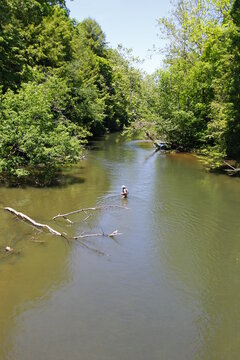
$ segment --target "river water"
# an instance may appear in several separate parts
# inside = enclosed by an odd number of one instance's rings
[[[30,226],[16,219],[8,212],[1,210],[0,229],[0,360],[7,360],[185,360],[189,359],[232,360],[239,359],[240,349],[240,181],[226,176],[207,174],[201,165],[192,155],[153,153],[152,146],[136,141],[123,142],[119,135],[110,135],[103,141],[98,141],[83,162],[74,169],[65,171],[66,181],[61,186],[43,189],[33,188],[0,188],[0,206],[9,206],[30,216],[38,222],[46,223],[71,237],[81,234],[100,232],[109,233],[116,229],[123,234],[114,238],[102,237],[81,239],[88,249],[78,242],[38,232]],[[84,221],[88,214],[71,215],[72,224],[59,220],[55,222],[51,220],[55,214],[96,206],[117,205],[122,207],[110,207],[104,210],[92,212],[92,216]],[[122,200],[120,194],[122,184],[128,185],[129,197]],[[14,248],[14,253],[6,254],[3,249],[8,245]]]

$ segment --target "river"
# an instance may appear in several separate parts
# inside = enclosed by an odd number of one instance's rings
[[[76,241],[71,241],[45,233],[40,233],[30,226],[16,219],[8,212],[1,210],[0,226],[0,360],[190,360],[238,360],[240,352],[240,317],[239,313],[240,295],[240,180],[225,176],[206,173],[202,165],[192,155],[155,153],[150,145],[137,141],[124,142],[119,135],[110,135],[103,141],[97,141],[85,160],[74,169],[65,171],[66,181],[57,187],[45,188],[0,188],[0,206],[9,206],[30,216],[38,222],[47,223],[55,229],[73,236],[95,232],[109,233],[117,229],[122,235],[114,238],[102,237],[81,239],[89,248]],[[90,217],[84,221],[85,214],[79,214],[69,217],[75,223],[69,224],[63,220],[51,221],[53,215],[96,205],[100,206],[113,205],[123,206],[92,212]],[[130,197],[122,200],[119,194],[123,183],[128,186]],[[14,253],[6,254],[4,248],[8,245],[14,248]]]

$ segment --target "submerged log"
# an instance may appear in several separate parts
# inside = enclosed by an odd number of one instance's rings
[[[82,246],[88,249],[89,250],[101,255],[105,255],[105,254],[104,252],[100,250],[89,246],[84,243],[78,239],[77,238],[78,243]]]
[[[106,234],[104,232],[100,233],[84,234],[79,235],[74,237],[74,239],[86,238],[91,237],[98,237],[102,236],[109,237],[113,238],[111,237],[122,235],[122,233],[119,233],[118,230],[113,231],[112,233]]]
[[[5,207],[4,209],[15,215],[19,218],[20,218],[30,224],[39,229],[45,229],[51,233],[57,236],[64,236],[64,235],[57,231],[53,229],[48,225],[46,224],[42,224],[35,221],[28,216],[22,213],[17,211],[14,209],[9,207]]]

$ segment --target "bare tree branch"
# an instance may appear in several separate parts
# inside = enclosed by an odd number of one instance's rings
[[[62,217],[66,220],[71,223],[71,222],[67,217],[67,216],[72,215],[83,212],[84,212],[86,215],[88,211],[92,211],[103,210],[109,208],[116,208],[129,209],[123,206],[117,205],[104,205],[106,206],[101,206],[89,208],[85,208],[76,210],[68,213],[63,214],[59,214],[53,217],[52,220],[56,220],[58,218]]]
[[[57,236],[61,236],[65,237],[64,234],[61,233],[53,229],[48,225],[39,223],[35,221],[26,215],[13,209],[14,208],[6,207],[4,209],[15,215],[22,220],[24,220],[28,223],[29,223],[34,226],[34,227],[48,230],[49,232]]]
[[[112,233],[106,234],[104,232],[100,233],[86,234],[82,234],[74,237],[74,239],[86,238],[91,237],[100,237],[98,236],[112,237],[122,235],[122,233],[119,233],[118,230],[113,231]]]

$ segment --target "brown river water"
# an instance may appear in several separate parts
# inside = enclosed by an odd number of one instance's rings
[[[0,227],[0,360],[201,360],[239,360],[240,353],[240,179],[206,173],[202,165],[192,155],[154,153],[151,145],[135,141],[124,142],[119,135],[110,135],[103,141],[98,141],[82,163],[72,170],[66,170],[66,183],[58,187],[44,188],[0,188],[0,207],[9,206],[28,215],[38,222],[46,223],[71,237],[81,234],[100,232],[109,233],[116,229],[123,234],[115,238],[101,237],[81,239],[89,248],[78,242],[40,232],[1,209]],[[55,214],[96,206],[114,205],[123,206],[93,212],[91,217],[83,221],[87,214],[71,215],[72,225],[63,220],[51,221]],[[129,197],[122,200],[120,194],[123,183],[129,188]],[[8,255],[4,249],[9,244],[15,251]]]

